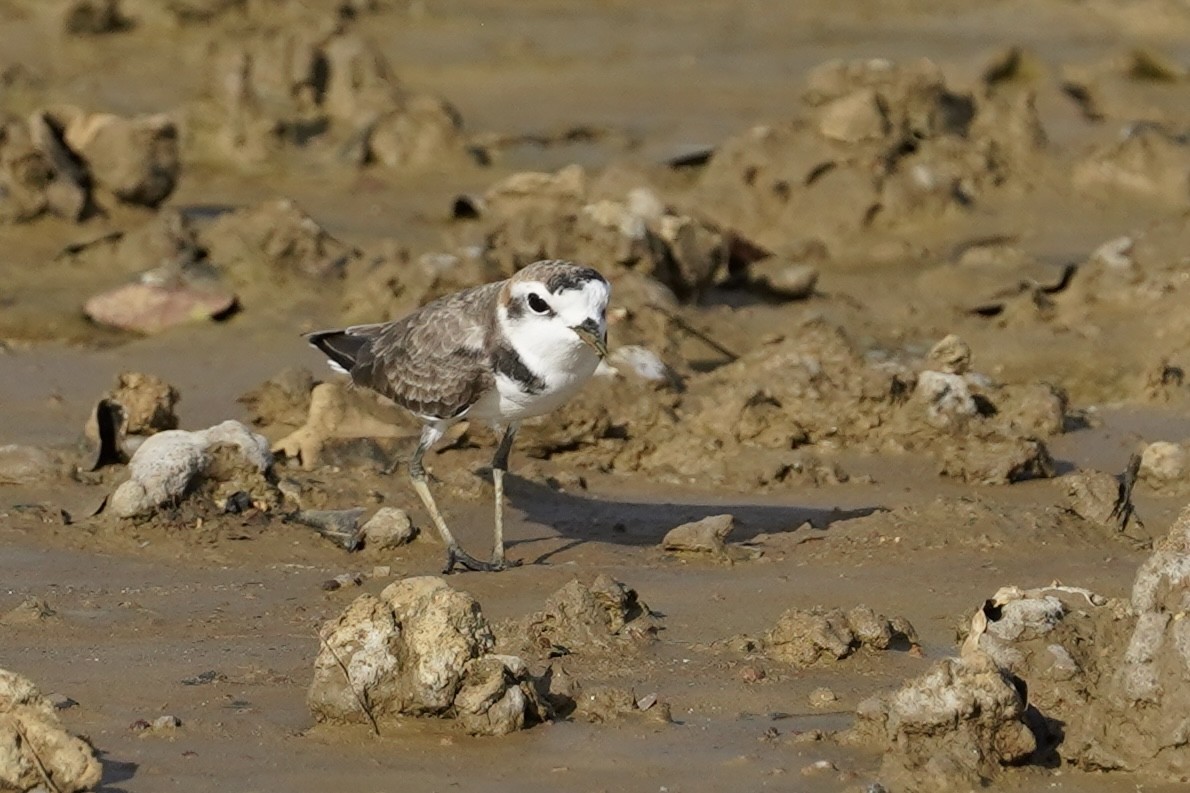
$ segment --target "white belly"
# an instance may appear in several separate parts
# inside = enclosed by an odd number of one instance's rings
[[[496,388],[480,399],[467,413],[467,418],[495,422],[519,421],[549,413],[560,407],[577,393],[589,379],[598,365],[598,357],[593,352],[589,355],[583,355],[574,368],[545,378],[545,388],[536,393],[525,393],[518,381],[499,374],[496,378]]]

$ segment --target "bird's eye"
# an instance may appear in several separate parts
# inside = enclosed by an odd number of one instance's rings
[[[550,308],[547,302],[536,293],[530,293],[527,300],[529,308],[534,312],[538,314],[546,314],[550,312]]]

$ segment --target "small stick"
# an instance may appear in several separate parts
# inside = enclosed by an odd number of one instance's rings
[[[1134,520],[1138,527],[1143,529],[1143,523],[1135,513],[1135,509],[1132,499],[1133,490],[1137,480],[1142,459],[1140,454],[1134,453],[1130,459],[1119,486],[1118,497],[1109,516],[1119,521],[1118,531],[1123,532],[1127,529],[1129,520]]]
[[[343,673],[349,687],[369,721],[373,732],[375,736],[381,736],[378,724],[367,701],[366,692],[362,693],[355,687],[345,664],[320,631],[318,635],[321,643],[329,652]]]
[[[648,305],[669,319],[686,332],[709,346],[717,352],[727,357],[732,361],[738,360],[740,356],[716,341],[703,332],[692,326],[684,319],[678,315],[660,306],[653,304]]]
[[[30,742],[19,719],[14,718],[13,723],[18,735],[21,739],[23,744],[27,746],[40,775],[47,786],[51,789],[52,793],[62,793],[61,788],[54,782],[47,769],[37,752],[32,742]]]
[[[114,231],[91,240],[79,242],[71,243],[63,247],[54,257],[54,261],[59,261],[70,256],[83,252],[89,248],[100,244],[119,241],[124,237],[124,231]]]

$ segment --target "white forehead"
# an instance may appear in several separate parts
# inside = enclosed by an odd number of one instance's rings
[[[556,293],[551,293],[544,283],[536,281],[513,282],[510,291],[513,297],[527,298],[529,294],[536,293],[547,301],[559,317],[569,324],[577,324],[589,318],[598,319],[603,315],[610,297],[610,285],[605,281],[598,279],[583,281],[579,287],[562,290]]]

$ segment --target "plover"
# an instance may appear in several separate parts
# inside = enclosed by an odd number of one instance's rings
[[[568,261],[548,260],[531,264],[508,279],[471,288],[437,299],[399,320],[306,334],[308,341],[327,356],[333,369],[349,374],[355,385],[367,387],[408,410],[423,423],[420,440],[408,464],[412,484],[447,547],[446,574],[456,566],[482,572],[506,568],[503,533],[503,478],[518,427],[522,420],[554,411],[578,391],[606,354],[606,312],[611,286],[597,270]],[[501,436],[492,463],[495,496],[494,546],[489,563],[470,556],[459,546],[438,509],[428,486],[422,457],[453,423],[463,420],[488,422]]]

